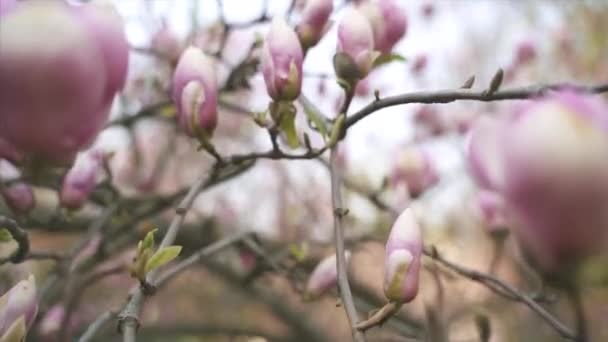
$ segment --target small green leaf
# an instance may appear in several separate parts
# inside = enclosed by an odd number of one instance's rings
[[[332,128],[328,145],[332,149],[338,142],[342,137],[342,133],[343,133],[346,116],[343,112],[336,119]]]
[[[395,53],[390,53],[392,54],[383,54],[377,58],[374,62],[374,67],[376,67],[387,64],[393,62],[405,62],[407,59],[403,56],[399,54]]]
[[[295,113],[288,112],[284,112],[281,119],[280,126],[281,129],[284,134],[287,141],[289,147],[295,148],[299,147],[299,141],[295,124]]]
[[[158,250],[155,254],[150,257],[146,264],[145,269],[146,274],[151,271],[166,264],[176,258],[180,254],[182,247],[180,246],[170,246]]]
[[[157,230],[158,229],[154,229],[150,231],[149,231],[143,240],[142,245],[142,250],[155,248],[154,247],[155,242],[154,239],[154,235]]]
[[[323,119],[322,115],[314,105],[310,103],[302,101],[301,103],[308,118],[312,122],[323,138],[325,140],[328,134],[327,129],[324,118]]]
[[[290,252],[293,257],[297,262],[301,262],[307,257],[308,253],[308,246],[305,242],[300,245],[294,244],[290,244],[289,249]]]
[[[9,242],[13,240],[13,238],[11,234],[7,229],[3,228],[1,228],[0,231],[0,242]]]

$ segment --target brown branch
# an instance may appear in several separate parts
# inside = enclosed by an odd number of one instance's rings
[[[571,89],[577,91],[594,94],[608,92],[608,84],[603,84],[596,86],[583,86],[563,83],[556,84],[508,89],[491,93],[486,90],[482,91],[477,91],[464,89],[431,91],[429,92],[415,92],[383,98],[372,102],[346,119],[346,127],[350,127],[362,119],[381,109],[393,106],[415,103],[445,103],[454,102],[460,100],[471,100],[487,102],[491,101],[514,100],[528,99],[542,96],[552,91],[563,89]]]
[[[398,313],[403,303],[393,302],[389,302],[382,307],[373,314],[367,319],[356,324],[355,328],[363,332],[376,326],[380,326],[386,322],[391,317],[397,313]]]

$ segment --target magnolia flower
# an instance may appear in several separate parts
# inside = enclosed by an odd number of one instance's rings
[[[0,299],[0,341],[20,341],[24,340],[28,329],[34,321],[38,308],[35,279],[31,274],[27,280],[22,280],[14,286],[5,294]]]
[[[476,196],[475,200],[482,223],[490,234],[503,232],[507,229],[508,225],[505,210],[505,205],[504,200],[501,195],[493,191],[481,190]]]
[[[329,17],[333,10],[333,0],[307,0],[302,15],[302,19],[296,30],[302,46],[306,49],[317,44],[322,37],[326,30]]]
[[[177,62],[181,54],[182,50],[182,45],[181,43],[165,22],[163,22],[161,28],[156,32],[152,38],[151,42],[151,46],[154,51],[162,56],[167,58],[173,63]]]
[[[478,185],[484,189],[495,190],[500,187],[503,177],[503,169],[501,162],[497,136],[498,136],[501,124],[498,119],[483,116],[479,118],[474,122],[465,139],[464,147],[468,168]]]
[[[420,148],[416,147],[407,147],[399,152],[390,180],[392,185],[395,186],[405,182],[409,192],[412,197],[417,197],[427,189],[435,184],[439,181],[439,177],[436,168],[427,152]]]
[[[372,68],[375,61],[379,55],[379,52],[374,50],[374,34],[369,22],[359,9],[349,8],[338,25],[338,43],[337,50],[338,54],[334,58],[334,66],[339,77],[346,80],[359,80],[365,78],[369,73]]]
[[[307,299],[316,299],[332,288],[336,286],[337,282],[337,259],[335,254],[334,254],[324,259],[315,267],[308,280],[305,291]],[[345,251],[345,257],[348,265],[351,255],[350,251]]]
[[[425,135],[437,136],[445,133],[448,129],[448,123],[443,113],[436,109],[436,107],[428,105],[423,105],[415,112],[414,117],[414,123],[416,124],[416,128],[424,130]]]
[[[14,182],[0,190],[1,195],[8,206],[16,213],[25,214],[35,206],[35,200],[33,192],[30,186],[22,182]],[[20,173],[18,169],[7,161],[5,160],[0,160],[0,178],[2,182],[14,181],[20,177]]]
[[[526,64],[532,61],[536,56],[536,48],[535,44],[531,41],[523,41],[517,46],[515,54],[515,58],[514,65],[521,65]]]
[[[181,126],[190,136],[202,138],[210,136],[213,132],[217,124],[217,113],[218,93],[217,84],[213,62],[203,51],[198,48],[191,46],[186,49],[180,58],[175,71],[173,79],[173,100],[177,106],[178,114],[178,119]]]
[[[300,95],[302,80],[302,74],[303,52],[296,33],[282,18],[276,17],[272,22],[270,29],[267,35],[262,48],[261,65],[262,71],[268,94],[275,101],[293,101]]]
[[[100,151],[95,150],[84,153],[78,156],[74,164],[67,173],[64,178],[60,194],[60,201],[63,206],[70,209],[77,209],[83,206],[87,201],[89,196],[96,186],[100,172],[102,168],[105,155]]]
[[[408,208],[398,217],[392,227],[386,244],[385,263],[384,294],[390,301],[404,302],[408,302],[414,299],[417,295],[423,245],[420,228],[418,223],[411,208]]]
[[[599,100],[569,91],[563,91],[540,100],[530,102],[502,123],[476,125],[469,140],[469,160],[471,152],[476,152],[477,172],[473,174],[484,183],[488,183],[503,196],[513,231],[525,253],[537,268],[547,274],[561,274],[569,270],[587,257],[605,249],[608,244],[608,106]]]
[[[389,54],[397,42],[405,35],[407,28],[407,19],[403,10],[394,0],[365,1],[360,7],[362,12],[370,22],[373,32],[375,45],[375,49],[385,54]]]
[[[15,161],[44,161],[56,164],[70,164],[78,152],[91,144],[106,122],[114,97],[124,84],[128,65],[128,48],[120,17],[110,6],[93,3],[77,5],[71,5],[63,1],[26,1],[14,3],[3,1],[0,24],[0,40],[3,44],[0,53],[0,157]]]

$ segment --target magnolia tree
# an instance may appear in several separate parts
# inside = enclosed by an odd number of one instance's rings
[[[608,47],[602,34],[607,30],[608,7],[598,3],[401,2],[396,0],[259,2],[261,14],[242,22],[230,19],[231,13],[256,12],[254,2],[206,1],[125,1],[0,0],[0,192],[4,203],[0,217],[1,256],[0,341],[172,341],[176,340],[303,341],[478,341],[548,340],[597,341],[607,339],[608,248],[608,104],[602,94],[608,91]],[[486,22],[483,30],[504,29],[495,36],[471,33],[452,50],[418,51],[407,45],[447,45],[455,16],[466,29],[479,24],[470,13],[487,15],[488,11],[505,14],[507,20]],[[519,41],[509,38],[522,21],[521,9],[547,26],[531,21]],[[392,112],[400,123],[382,121],[381,112]],[[507,55],[501,52],[501,39],[510,39]],[[425,32],[436,35],[409,42]]]

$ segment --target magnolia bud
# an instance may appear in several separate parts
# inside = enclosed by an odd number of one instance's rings
[[[165,22],[163,22],[162,27],[156,32],[152,38],[151,45],[152,49],[157,53],[166,58],[173,63],[177,62],[181,54],[182,50],[182,45],[181,43]]]
[[[417,75],[421,74],[426,68],[428,63],[428,57],[425,53],[420,55],[416,56],[413,63],[411,67],[411,70],[412,74]]]
[[[34,321],[38,308],[35,279],[31,274],[27,280],[22,280],[14,286],[5,294],[0,299],[0,341],[19,341],[24,340],[28,329]]]
[[[608,106],[601,100],[569,91],[563,91],[546,98],[528,103],[507,122],[498,138],[504,161],[502,193],[507,203],[510,217],[514,219],[513,230],[525,251],[539,268],[546,273],[563,272],[586,257],[605,249],[608,245]]]
[[[365,78],[369,73],[372,68],[375,61],[379,55],[379,52],[374,50],[374,34],[368,21],[359,10],[351,8],[347,10],[338,27],[338,39],[337,54],[334,58],[334,66],[338,77],[347,80],[352,80],[356,81]]]
[[[436,168],[427,152],[420,148],[414,147],[407,147],[399,152],[390,180],[392,185],[395,186],[402,183],[406,184],[410,194],[413,197],[417,197],[427,189],[435,184],[439,181],[439,177]]]
[[[178,119],[181,126],[190,136],[201,138],[210,136],[213,132],[217,124],[217,114],[218,92],[216,79],[213,62],[203,51],[198,48],[191,46],[186,49],[180,58],[175,71],[173,79],[173,100],[177,106],[178,114]]]
[[[411,208],[408,208],[398,217],[392,227],[386,244],[385,263],[384,294],[390,301],[404,302],[408,302],[412,300],[416,297],[418,290],[419,276],[421,261],[421,257],[423,246],[420,227]]]
[[[506,217],[504,200],[500,194],[492,191],[482,190],[476,196],[476,202],[482,223],[490,234],[505,232],[508,226]]]
[[[275,17],[268,32],[262,49],[261,64],[262,71],[268,94],[274,101],[293,101],[300,95],[302,80],[302,74],[303,52],[296,33],[282,18]]]
[[[498,189],[501,185],[503,174],[502,160],[500,155],[497,137],[502,124],[496,119],[483,116],[475,121],[466,136],[464,145],[466,159],[469,170],[479,186],[485,189],[494,190]]]
[[[448,124],[444,115],[434,107],[430,105],[423,105],[415,112],[414,117],[414,122],[418,128],[422,128],[427,133],[432,136],[436,136],[440,135],[444,133],[448,130]]]
[[[103,165],[104,155],[101,151],[89,151],[78,156],[74,164],[64,177],[60,195],[60,201],[63,206],[70,209],[77,209],[83,206],[87,201],[89,196],[94,189],[97,183],[99,175]]]
[[[335,254],[324,259],[318,264],[309,277],[306,287],[306,297],[309,299],[316,299],[332,288],[336,286],[337,282],[337,259]],[[345,257],[348,265],[351,255],[350,251],[345,251]]]
[[[322,37],[326,30],[329,17],[333,10],[333,0],[307,0],[302,15],[302,19],[296,30],[301,43],[305,50],[317,44]]]
[[[78,152],[91,144],[106,122],[115,95],[122,87],[126,78],[128,59],[128,48],[120,17],[110,6],[102,6],[95,4],[70,5],[62,1],[26,1],[13,3],[4,1],[0,23],[0,106],[0,157],[18,160],[44,161],[56,164],[70,164]]]
[[[1,190],[1,195],[8,206],[16,213],[25,214],[35,206],[35,198],[32,189],[26,184],[22,182],[15,182],[9,185],[8,185]],[[11,182],[20,177],[20,171],[6,160],[0,160],[0,178],[2,182]]]
[[[536,56],[536,48],[533,42],[529,41],[524,41],[519,44],[516,49],[514,65],[521,65],[526,64],[532,61]]]
[[[385,54],[389,54],[397,42],[405,35],[407,28],[407,19],[402,8],[393,0],[378,0],[365,2],[359,7],[370,23],[373,31],[375,45],[375,49]]]

